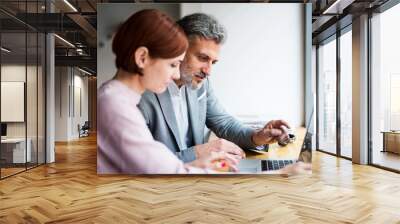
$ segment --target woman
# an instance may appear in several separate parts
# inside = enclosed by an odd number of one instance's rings
[[[166,15],[157,10],[143,10],[133,15],[121,25],[113,40],[112,49],[116,56],[116,66],[118,70],[114,78],[102,85],[98,92],[98,173],[103,174],[123,173],[138,174],[163,174],[186,173],[207,173],[212,171],[206,168],[213,168],[217,164],[225,164],[234,169],[237,162],[234,158],[226,154],[214,154],[207,158],[193,161],[189,164],[184,164],[169,150],[162,144],[154,140],[145,123],[143,116],[137,107],[142,93],[146,90],[158,93],[165,91],[168,84],[179,77],[179,66],[184,57],[188,44],[187,38],[181,29]],[[230,161],[227,163],[214,163],[219,160]]]

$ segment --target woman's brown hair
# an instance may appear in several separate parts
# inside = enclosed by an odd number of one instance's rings
[[[186,36],[182,30],[170,17],[158,10],[152,9],[146,9],[138,12],[129,17],[119,28],[113,39],[112,49],[116,56],[116,65],[118,69],[121,68],[129,72],[142,74],[136,63],[134,56],[136,49],[143,46],[149,50],[149,56],[153,58],[162,58],[164,59],[177,57],[186,51],[188,47],[188,41]]]

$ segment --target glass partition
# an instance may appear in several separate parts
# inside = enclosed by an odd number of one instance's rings
[[[38,101],[37,102],[38,94],[38,86],[37,88],[38,80],[38,47],[37,49],[38,41],[38,36],[36,32],[27,32],[27,53],[28,51],[27,60],[27,97],[26,101],[27,107],[26,106],[27,116],[27,150],[30,151],[30,158],[27,164],[28,168],[33,167],[37,165],[38,149],[37,133],[38,121],[37,117],[38,117],[37,109]]]
[[[2,48],[1,57],[1,104],[0,108],[1,112],[2,136],[1,143],[1,154],[2,166],[1,170],[2,178],[22,171],[26,169],[26,162],[30,162],[31,155],[31,151],[27,150],[27,145],[29,150],[29,144],[26,139],[27,128],[26,121],[26,85],[27,67],[26,63],[27,59],[26,36],[26,32],[2,32],[1,37],[1,44]]]
[[[4,9],[13,9],[15,13],[0,12],[0,37],[1,55],[0,59],[1,103],[0,109],[1,113],[1,123],[2,137],[0,147],[0,178],[6,177],[36,166],[45,162],[45,65],[45,35],[17,18],[26,15],[25,12],[32,13],[39,13],[43,12],[44,1],[1,1],[0,6]]]

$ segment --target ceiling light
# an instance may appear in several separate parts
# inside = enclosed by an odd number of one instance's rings
[[[328,8],[324,10],[322,14],[342,14],[344,9],[353,3],[356,0],[337,0],[332,4],[328,7]]]
[[[78,12],[78,10],[69,2],[67,1],[69,0],[63,0],[65,4],[67,4],[74,12]]]
[[[84,73],[90,76],[94,75],[93,74],[89,72],[78,67],[77,66],[78,70],[79,70]]]
[[[10,53],[12,51],[4,47],[1,47],[1,49],[0,47],[1,51],[3,51],[7,53]]]
[[[53,35],[68,45],[73,48],[75,48],[75,45],[74,45],[65,39],[60,36],[56,34]]]
[[[322,14],[326,14],[330,12],[335,6],[336,8],[336,6],[340,1],[341,0],[336,0],[335,2],[326,9],[324,11]]]

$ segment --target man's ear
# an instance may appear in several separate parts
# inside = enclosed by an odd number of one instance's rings
[[[143,69],[147,63],[148,61],[149,53],[147,48],[142,46],[138,48],[137,48],[134,55],[135,57],[135,61],[137,65],[140,69]]]

